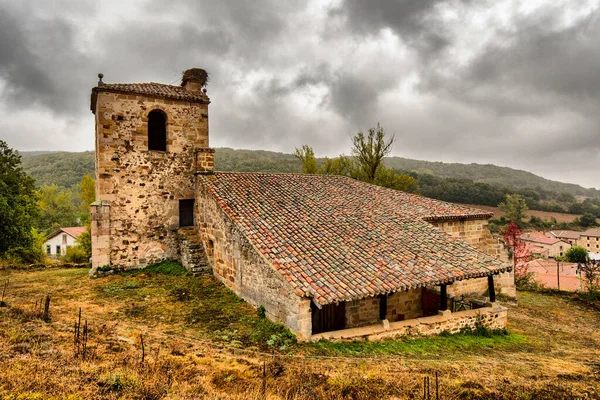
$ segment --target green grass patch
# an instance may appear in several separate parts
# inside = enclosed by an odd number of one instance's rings
[[[180,276],[186,276],[191,275],[178,261],[174,260],[164,260],[156,264],[152,264],[142,269],[130,272],[131,273],[137,273],[158,274]]]
[[[494,334],[488,337],[469,333],[459,333],[460,334],[423,337],[408,337],[397,339],[390,339],[379,341],[363,341],[341,342],[321,341],[313,343],[308,343],[302,346],[304,350],[316,355],[337,356],[348,356],[357,357],[366,356],[407,355],[424,358],[455,354],[456,352],[489,355],[489,350],[504,350],[521,348],[527,344],[527,340],[523,335],[507,333]]]

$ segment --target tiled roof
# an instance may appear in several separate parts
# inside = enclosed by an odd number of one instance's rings
[[[85,227],[62,227],[53,232],[46,236],[47,239],[51,238],[61,233],[62,232],[66,233],[74,238],[78,237],[88,229]]]
[[[548,233],[553,236],[558,238],[575,239],[579,239],[579,238],[582,233],[583,232],[576,231],[566,230],[563,230],[559,231],[552,231]]]
[[[343,176],[252,173],[218,173],[199,176],[200,183],[238,227],[250,242],[283,276],[301,296],[312,297],[317,304],[325,304],[451,282],[458,280],[485,276],[504,271],[510,267],[483,252],[441,231],[422,219],[490,217],[488,213],[364,183]]]
[[[591,228],[581,233],[582,236],[587,236],[600,237],[600,228]]]
[[[108,84],[104,83],[92,89],[92,95],[91,108],[94,112],[97,92],[102,91],[138,94],[168,99],[192,102],[209,103],[210,101],[207,95],[200,91],[187,91],[184,87],[151,82],[149,83],[140,83],[118,84],[120,83]]]
[[[521,239],[525,241],[541,244],[552,245],[556,243],[563,241],[557,238],[550,238],[543,236],[539,236],[535,235],[531,236],[528,236],[528,234],[523,234],[522,236],[521,234]]]

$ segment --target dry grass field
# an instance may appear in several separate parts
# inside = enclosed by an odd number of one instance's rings
[[[569,223],[573,221],[576,217],[581,217],[581,215],[575,214],[568,214],[564,213],[550,212],[534,210],[529,210],[525,213],[530,217],[535,216],[545,221],[551,221],[554,217],[558,223],[565,222]],[[494,218],[500,218],[504,213],[497,207],[486,206],[482,205],[461,204],[470,207],[477,208],[482,210],[489,211],[494,213]]]
[[[5,399],[302,399],[423,399],[423,382],[429,377],[430,397],[435,399],[435,376],[437,372],[439,399],[515,399],[600,398],[600,309],[584,305],[568,295],[521,293],[518,307],[510,303],[508,332],[467,333],[429,338],[412,338],[375,342],[296,344],[285,329],[258,317],[256,310],[244,303],[210,277],[192,278],[176,266],[92,279],[82,269],[0,270],[0,288],[9,279],[4,306],[0,308],[0,398]],[[45,321],[39,307],[46,295],[50,297],[49,319]],[[74,335],[81,308],[80,340]],[[87,321],[87,343],[83,333]]]

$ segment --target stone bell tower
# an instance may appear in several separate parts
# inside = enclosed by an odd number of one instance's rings
[[[204,69],[194,68],[184,72],[180,86],[151,83],[108,84],[102,81],[103,75],[99,74],[99,84],[91,90],[91,111],[95,114],[96,202],[92,204],[92,272],[105,265],[115,268],[139,268],[166,258],[179,258],[178,242],[180,229],[194,227],[195,193],[196,173],[212,173],[214,162],[214,149],[209,148],[208,106],[210,102],[205,89],[208,76]]]

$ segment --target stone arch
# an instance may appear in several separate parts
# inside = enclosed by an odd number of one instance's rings
[[[166,152],[167,148],[167,116],[163,110],[156,109],[149,112],[148,117],[148,150],[153,151],[162,151]]]

